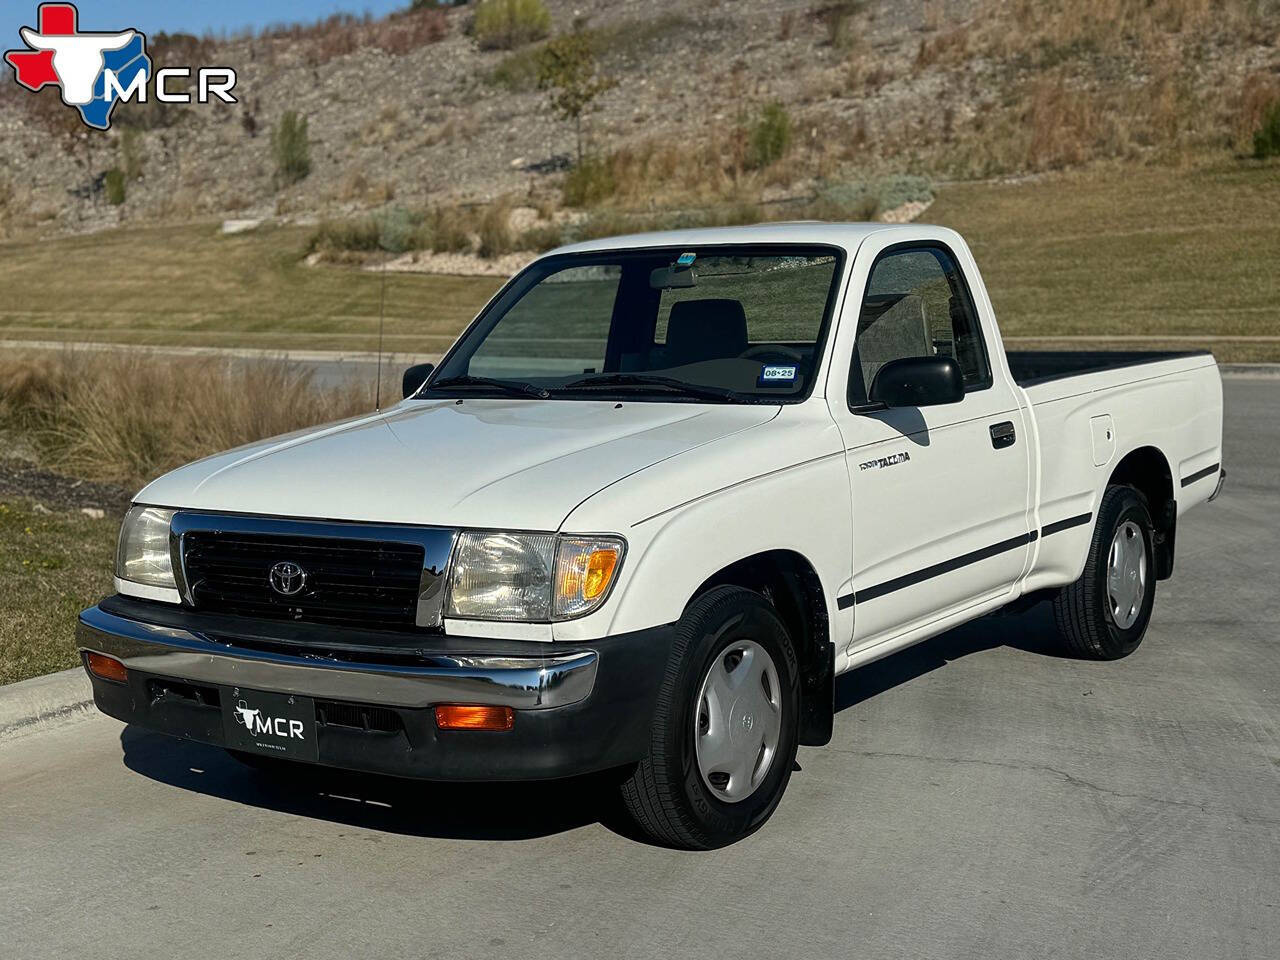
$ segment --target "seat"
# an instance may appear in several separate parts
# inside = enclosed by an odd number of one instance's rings
[[[869,391],[880,368],[890,361],[908,357],[932,356],[936,354],[923,298],[908,293],[877,316],[869,319],[864,318],[857,337],[857,354],[861,365],[864,384]]]
[[[748,348],[748,336],[745,312],[741,302],[733,299],[709,298],[705,299],[677,301],[672,306],[668,323],[665,354],[667,366],[674,367],[710,360],[737,357]]]

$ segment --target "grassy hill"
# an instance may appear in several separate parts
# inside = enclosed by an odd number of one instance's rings
[[[1209,347],[1223,360],[1280,360],[1280,229],[1280,166],[1249,161],[1225,161],[1187,170],[1120,166],[1011,183],[960,183],[944,186],[925,219],[959,229],[973,246],[1006,335],[1022,346],[1034,339],[1085,338],[1084,346],[1113,346],[1117,337],[1191,338],[1172,342]],[[303,256],[310,231],[302,227],[264,227],[249,233],[223,237],[214,222],[190,225],[129,228],[95,235],[5,245],[0,263],[0,339],[65,340],[282,349],[373,350],[383,279],[378,273],[338,266],[307,266]],[[431,356],[443,350],[497,288],[499,279],[389,273],[385,277],[386,348]],[[66,262],[78,267],[48,282]]]
[[[241,102],[231,107],[120,107],[118,127],[106,136],[62,137],[65,106],[0,82],[0,337],[277,348],[371,349],[384,298],[388,348],[430,354],[441,350],[498,285],[500,278],[388,275],[359,270],[394,255],[523,258],[567,238],[659,226],[794,218],[863,219],[937,195],[925,218],[958,227],[975,246],[1010,337],[1194,337],[1228,358],[1280,358],[1276,312],[1277,162],[1250,158],[1254,136],[1280,102],[1280,0],[752,0],[707,4],[548,0],[550,38],[490,45],[471,29],[476,7],[425,8],[377,21],[349,17],[233,38],[153,37],[154,55],[238,66]],[[547,43],[575,30],[588,41],[600,75],[612,83],[585,115],[586,156],[577,163],[573,126],[553,117],[535,79]],[[307,174],[283,177],[272,143],[287,110],[307,118]],[[263,221],[256,231],[223,237],[216,226],[229,215]],[[121,171],[123,186],[114,198],[94,189],[108,170]],[[313,250],[332,265],[308,265]]]

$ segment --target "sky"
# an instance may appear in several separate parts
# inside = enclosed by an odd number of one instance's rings
[[[115,31],[126,28],[137,28],[146,33],[179,31],[200,34],[207,31],[232,33],[247,26],[258,28],[276,23],[313,22],[337,12],[361,14],[367,11],[377,16],[408,6],[410,0],[359,0],[352,2],[337,0],[79,0],[80,29],[97,31]],[[0,0],[0,39],[16,39],[19,26],[35,26],[37,0]],[[4,41],[0,49],[13,45]]]

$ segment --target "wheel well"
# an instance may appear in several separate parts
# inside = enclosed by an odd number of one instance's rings
[[[762,594],[774,607],[797,648],[801,674],[801,693],[800,744],[821,745],[830,741],[834,709],[834,647],[830,639],[826,601],[820,578],[807,559],[794,551],[774,550],[744,558],[720,570],[701,584],[695,593],[694,598],[714,587],[726,585],[739,586]]]
[[[1128,485],[1140,491],[1147,500],[1155,531],[1154,546],[1158,580],[1169,579],[1173,569],[1177,511],[1172,472],[1167,460],[1161,451],[1154,447],[1141,447],[1127,454],[1116,466],[1109,481],[1110,485]]]

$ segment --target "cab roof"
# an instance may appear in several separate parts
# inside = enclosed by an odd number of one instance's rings
[[[601,238],[568,245],[552,250],[551,255],[643,248],[743,244],[819,244],[841,247],[851,253],[870,235],[888,232],[900,233],[905,240],[936,236],[940,228],[920,224],[848,223],[833,223],[818,221],[800,221],[724,227],[687,229],[641,233]]]

